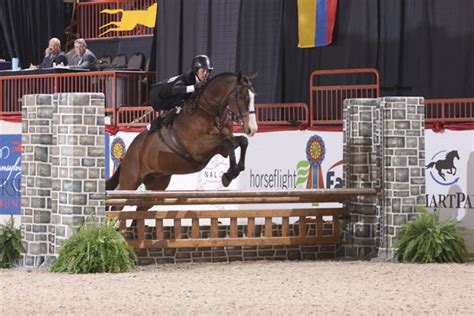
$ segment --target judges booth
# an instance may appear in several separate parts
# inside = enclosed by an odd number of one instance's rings
[[[154,72],[118,70],[102,71],[95,72],[75,70],[64,68],[53,68],[40,70],[0,71],[0,99],[1,105],[0,117],[21,116],[21,108],[22,96],[28,94],[46,94],[66,92],[93,92],[104,93],[106,101],[106,112],[110,119],[110,124],[116,124],[117,118],[117,111],[122,107],[130,107],[143,106],[148,104],[148,94],[152,84]]]

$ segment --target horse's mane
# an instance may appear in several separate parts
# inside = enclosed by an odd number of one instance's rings
[[[232,76],[237,77],[239,76],[235,73],[231,72],[222,72],[224,73],[220,73],[206,81],[204,85],[197,92],[192,94],[192,95],[183,105],[183,109],[184,109],[190,112],[188,113],[193,113],[196,109],[199,98],[211,82],[226,76]]]
[[[225,73],[220,73],[213,77],[208,80],[204,85],[202,89],[203,90],[212,82],[217,79],[226,76],[233,76],[237,77],[239,76],[235,73],[231,72],[223,72]]]

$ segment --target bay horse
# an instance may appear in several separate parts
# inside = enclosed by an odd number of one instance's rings
[[[141,183],[145,184],[147,190],[165,190],[168,186],[172,175],[193,173],[202,170],[214,155],[220,154],[225,157],[229,157],[231,167],[221,176],[222,183],[226,187],[245,169],[245,158],[248,141],[246,136],[233,136],[233,122],[238,121],[242,123],[244,133],[252,137],[258,129],[256,120],[254,99],[255,95],[251,80],[255,79],[256,75],[248,77],[233,73],[222,73],[212,78],[196,93],[194,97],[183,105],[183,110],[174,118],[172,122],[156,131],[143,130],[131,143],[120,165],[111,178],[106,181],[106,190],[114,190],[118,186],[120,190],[136,190]],[[239,161],[236,162],[235,148],[241,148]]]

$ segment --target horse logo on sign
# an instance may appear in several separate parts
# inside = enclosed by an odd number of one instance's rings
[[[102,29],[112,25],[116,26],[115,28],[113,27],[100,34],[99,33],[99,37],[103,36],[108,33],[114,31],[130,31],[134,29],[137,25],[143,25],[147,27],[151,28],[155,27],[156,21],[157,7],[157,3],[155,3],[149,7],[145,10],[134,10],[112,9],[105,9],[99,12],[101,13],[112,14],[122,13],[120,21],[113,21],[106,24],[98,28]]]
[[[429,169],[433,168],[437,170],[437,176],[433,175],[433,171],[430,171],[430,175],[435,182],[441,185],[451,185],[455,183],[459,180],[459,177],[453,178],[456,174],[457,169],[454,165],[454,159],[460,160],[460,158],[457,150],[452,150],[446,154],[444,159],[439,159],[435,161],[430,162],[425,168]],[[433,160],[439,155],[447,151],[440,151],[433,156],[432,159]],[[452,178],[447,180],[447,177]],[[444,169],[447,172],[443,172]]]

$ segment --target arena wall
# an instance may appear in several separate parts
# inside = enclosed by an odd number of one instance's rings
[[[350,219],[342,223],[341,243],[333,246],[287,246],[237,247],[222,249],[139,250],[140,263],[215,261],[278,259],[308,259],[345,257],[393,259],[391,247],[397,232],[403,223],[417,216],[415,204],[426,204],[423,102],[422,98],[347,99],[344,107],[347,124],[344,135],[339,132],[284,131],[259,134],[250,141],[246,170],[232,185],[231,189],[270,189],[262,186],[264,178],[271,179],[275,189],[314,187],[328,188],[341,186],[344,177],[348,187],[379,187],[387,197],[361,198],[352,202]],[[37,267],[49,258],[54,259],[61,242],[89,216],[95,213],[103,216],[104,176],[113,172],[114,162],[113,158],[115,141],[122,136],[123,151],[136,133],[106,134],[104,152],[103,96],[95,94],[32,95],[25,97],[23,112],[23,169],[22,230],[25,252],[22,258],[24,265]],[[170,189],[221,189],[220,175],[227,167],[227,161],[219,156],[201,173],[175,177]],[[293,175],[300,174],[297,165],[305,161],[309,167],[312,158],[307,156],[308,143],[316,140],[325,146],[324,154],[312,170],[289,181]],[[457,217],[469,220],[472,210],[457,210]],[[464,178],[472,164],[460,169],[460,177]],[[342,171],[342,158],[353,167]],[[224,221],[218,228],[224,232],[229,229]],[[186,234],[190,227],[184,224],[182,233]],[[318,176],[319,171],[324,181],[314,181]],[[466,159],[469,155],[462,151],[461,158]],[[146,228],[149,234],[154,230],[151,226]],[[274,222],[274,230],[282,223]],[[382,153],[386,159],[377,159]],[[458,185],[466,185],[460,179]],[[135,233],[129,227],[128,234]]]

